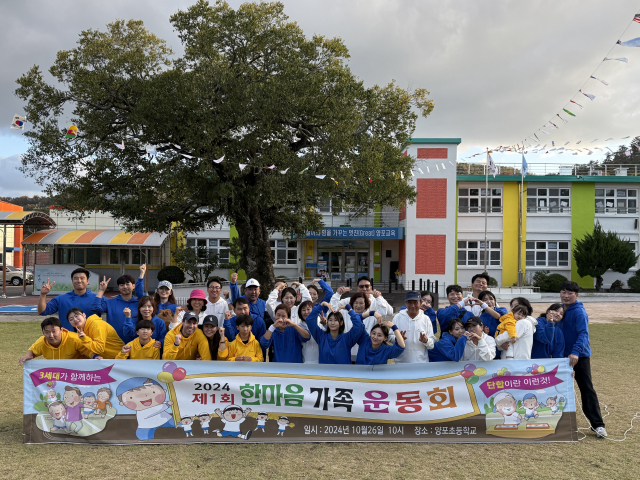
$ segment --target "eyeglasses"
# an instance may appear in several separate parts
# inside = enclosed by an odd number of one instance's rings
[[[371,284],[361,284],[357,286],[360,288],[365,289],[369,289],[371,288]]]
[[[221,287],[217,287],[211,286],[207,288],[210,290],[221,290]]]

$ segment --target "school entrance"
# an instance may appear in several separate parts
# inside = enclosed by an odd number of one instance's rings
[[[370,242],[365,240],[353,240],[349,241],[329,240],[319,240],[317,243],[317,259],[318,269],[325,269],[327,273],[327,277],[333,281],[345,281],[349,280],[356,281],[356,279],[362,276],[370,277]]]

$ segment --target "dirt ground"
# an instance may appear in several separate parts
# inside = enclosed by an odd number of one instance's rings
[[[604,302],[600,303],[585,303],[583,304],[589,316],[589,323],[636,323],[640,322],[640,302]],[[532,303],[534,310],[534,316],[538,316],[546,311],[548,307],[553,302],[537,303]]]

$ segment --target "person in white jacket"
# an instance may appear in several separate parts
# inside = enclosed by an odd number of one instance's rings
[[[300,292],[302,297],[301,302],[307,301],[311,301],[311,297],[306,286],[298,282],[293,282],[290,287],[286,287],[284,283],[278,283],[276,288],[271,292],[266,303],[266,307],[267,311],[272,318],[275,318],[275,309],[278,304],[278,295],[281,299],[281,303],[289,307],[291,312],[291,320],[295,325],[300,325],[301,321],[298,314],[298,310],[295,306],[298,291]]]
[[[421,299],[420,293],[416,291],[407,291],[405,302],[406,310],[401,311],[394,317],[393,322],[400,331],[406,331],[405,350],[400,356],[395,359],[395,364],[404,363],[422,363],[429,362],[428,354],[427,350],[433,349],[436,340],[433,331],[432,325],[429,317],[420,309]]]
[[[484,332],[482,320],[479,317],[475,316],[468,319],[464,327],[468,330],[465,334],[469,340],[466,343],[464,352],[461,361],[490,361],[494,359],[496,355],[496,345],[495,340]]]
[[[533,316],[528,316],[523,319],[516,321],[516,339],[515,343],[511,343],[508,331],[506,331],[496,337],[495,340],[497,347],[500,351],[505,352],[509,349],[510,346],[513,346],[513,360],[524,359],[531,359],[531,354],[533,343],[533,336],[536,330],[537,321]]]
[[[219,323],[218,327],[223,327],[223,323],[225,318],[225,313],[230,310],[226,299],[221,295],[222,291],[222,284],[217,280],[213,279],[208,282],[207,289],[208,296],[206,305],[205,316],[209,315],[213,315],[218,318]]]
[[[357,287],[357,291],[368,295],[370,304],[370,309],[380,314],[383,318],[389,316],[393,316],[393,309],[382,296],[381,292],[372,289],[371,281],[365,276],[359,278]],[[331,303],[335,310],[339,309],[343,309],[350,300],[350,298],[347,298],[340,300],[341,294],[351,291],[351,287],[340,287],[332,298]]]

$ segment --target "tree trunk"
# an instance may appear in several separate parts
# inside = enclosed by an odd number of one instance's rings
[[[273,288],[275,281],[275,277],[273,269],[273,261],[268,232],[262,221],[258,207],[254,205],[249,205],[246,219],[236,219],[234,224],[238,232],[239,241],[242,254],[240,260],[240,268],[244,270],[248,279],[253,278],[257,279],[261,286],[261,298],[266,299]]]
[[[600,292],[603,283],[603,279],[602,276],[596,276],[596,283],[595,288],[596,292]]]

